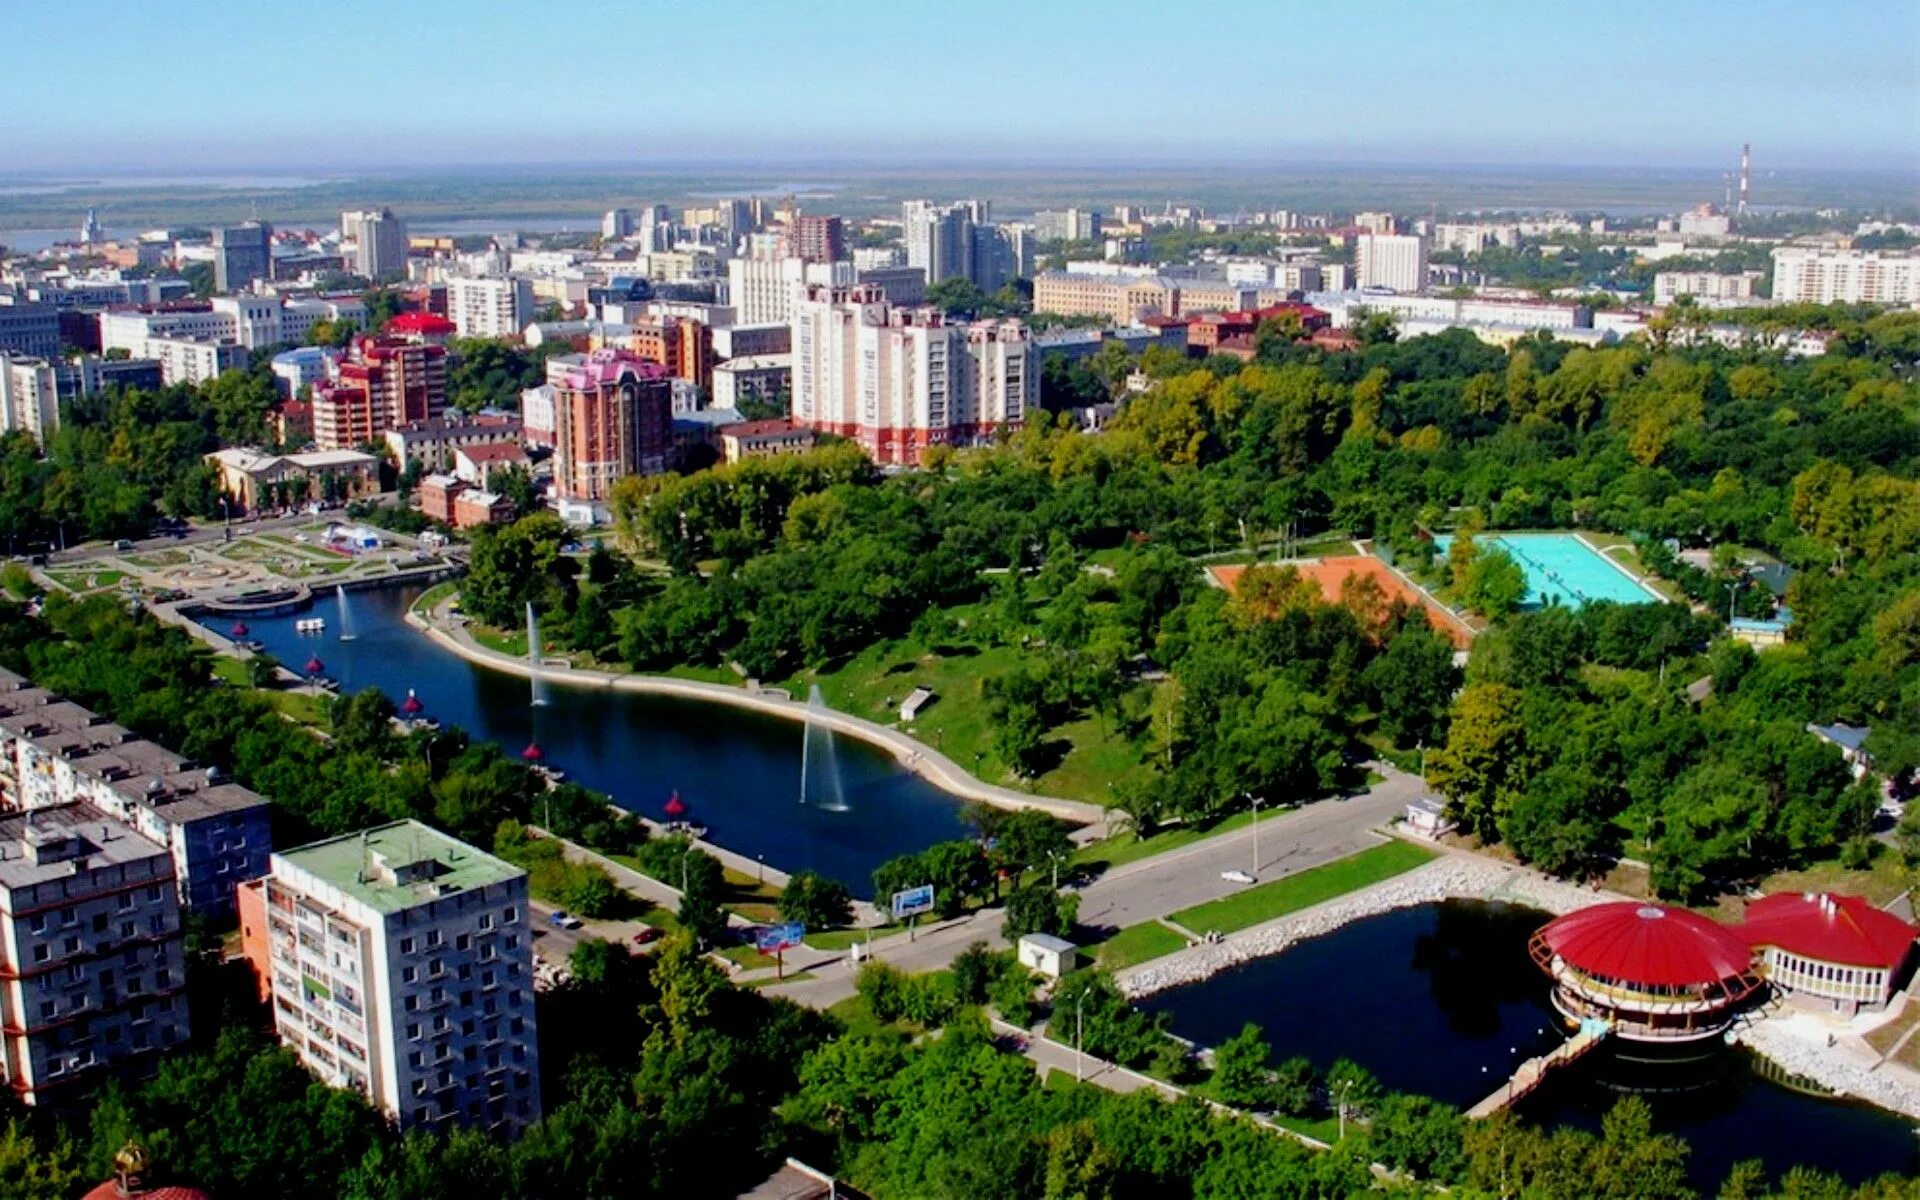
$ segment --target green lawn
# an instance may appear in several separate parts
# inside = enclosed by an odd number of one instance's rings
[[[795,697],[805,697],[816,682],[828,706],[890,727],[898,724],[898,705],[914,687],[931,687],[938,697],[917,720],[900,728],[986,781],[1047,794],[1102,804],[1110,797],[1112,784],[1139,772],[1138,756],[1118,731],[1092,716],[1071,720],[1047,732],[1047,740],[1058,744],[1057,761],[1031,781],[1012,775],[994,752],[994,728],[980,693],[983,679],[1015,670],[1040,658],[1014,647],[978,644],[959,623],[980,621],[980,606],[964,605],[946,610],[955,631],[952,637],[930,647],[912,636],[876,643],[832,671],[797,675],[783,683]]]
[[[865,942],[869,935],[866,929],[832,929],[809,933],[804,940],[806,945],[817,950],[830,951],[844,950],[854,945]]]
[[[1275,1124],[1289,1130],[1318,1140],[1330,1144],[1337,1142],[1340,1137],[1340,1122],[1337,1116],[1333,1116],[1315,1119],[1276,1115],[1271,1118]]]
[[[1116,971],[1169,954],[1186,947],[1188,943],[1183,936],[1157,921],[1148,921],[1121,930],[1097,947],[1096,966],[1103,970]]]
[[[1080,847],[1074,852],[1072,860],[1075,864],[1111,868],[1186,846],[1210,837],[1247,827],[1254,820],[1251,811],[1240,811],[1211,824],[1189,826],[1185,825],[1164,829],[1144,839],[1138,838],[1130,831],[1124,831],[1106,839]],[[1261,812],[1260,819],[1264,824],[1290,810],[1269,807]]]
[[[1309,907],[1409,871],[1433,859],[1434,853],[1402,841],[1393,841],[1295,875],[1251,887],[1227,897],[1175,913],[1171,919],[1196,933],[1237,931]]]
[[[445,581],[428,588],[416,598],[411,610],[423,615],[429,612],[442,601],[457,592],[457,583],[453,581]]]
[[[771,977],[749,981],[739,985],[748,989],[753,990],[790,983],[794,983],[811,980],[817,977],[810,970],[786,974],[784,978],[775,978]]]

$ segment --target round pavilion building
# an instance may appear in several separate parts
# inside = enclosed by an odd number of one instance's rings
[[[1764,986],[1747,940],[1710,919],[1684,909],[1650,903],[1627,901],[1597,905],[1558,917],[1536,932],[1528,945],[1533,960],[1554,980],[1553,1005],[1570,1021],[1605,1020],[1614,1036],[1648,1043],[1678,1043],[1719,1036],[1729,1028],[1738,1009]]]

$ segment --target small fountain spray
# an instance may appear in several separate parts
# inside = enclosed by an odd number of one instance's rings
[[[339,640],[344,642],[356,640],[357,635],[354,629],[348,597],[344,586],[336,586],[336,598],[341,628]]]
[[[831,812],[846,812],[850,809],[845,800],[843,784],[837,765],[833,732],[822,719],[826,708],[820,687],[816,684],[810,688],[804,730],[800,803]]]
[[[534,605],[529,601],[526,607],[528,660],[530,671],[530,704],[534,707],[543,707],[548,702],[541,674],[542,664],[541,644]]]

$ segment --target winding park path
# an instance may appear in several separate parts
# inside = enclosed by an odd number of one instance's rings
[[[685,697],[741,707],[798,722],[812,721],[887,751],[904,767],[956,796],[1005,808],[1042,810],[1080,825],[1090,825],[1102,820],[1102,807],[1087,802],[1037,795],[983,782],[934,749],[895,729],[829,708],[817,708],[774,690],[750,691],[740,687],[654,675],[607,672],[546,662],[539,668],[540,679],[568,686]],[[466,626],[449,613],[454,596],[440,600],[428,613],[410,612],[406,619],[438,644],[475,664],[524,678],[533,678],[535,669],[524,659],[480,645]]]

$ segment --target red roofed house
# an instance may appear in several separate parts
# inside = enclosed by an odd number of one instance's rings
[[[388,322],[383,332],[388,336],[420,344],[446,345],[454,335],[456,327],[452,321],[443,315],[425,311],[400,313]]]
[[[492,474],[508,467],[526,467],[529,461],[525,449],[516,442],[498,442],[486,444],[470,445],[457,448],[454,453],[454,474],[459,478],[482,489],[489,488]]]
[[[1886,1005],[1917,935],[1914,926],[1868,903],[1863,897],[1817,893],[1781,893],[1764,897],[1748,906],[1743,923],[1734,928],[1760,956],[1762,970],[1769,982],[1783,992],[1829,1001],[1837,1009],[1853,1012],[1861,1007]]]

